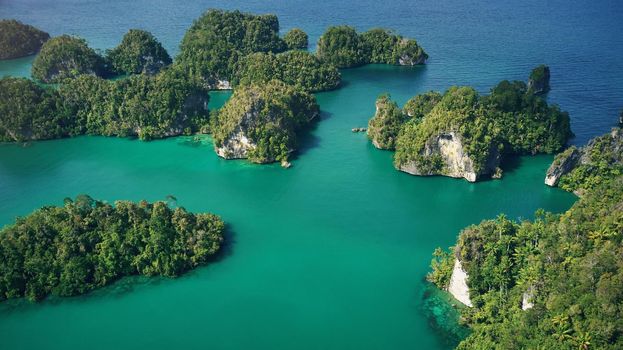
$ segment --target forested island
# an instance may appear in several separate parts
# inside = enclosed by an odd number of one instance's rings
[[[138,275],[174,277],[207,262],[217,254],[223,242],[224,223],[218,216],[206,213],[193,214],[180,207],[173,209],[164,202],[142,202],[117,201],[114,206],[91,198],[84,194],[73,199],[66,198],[63,206],[47,206],[35,211],[0,230],[0,300],[23,297],[33,300],[40,300],[49,295],[67,296],[78,295],[109,284],[124,276]]]
[[[4,78],[0,81],[0,141],[21,142],[32,140],[51,139],[86,134],[112,136],[136,136],[144,140],[192,133],[197,132],[208,123],[208,95],[206,90],[175,69],[167,69],[154,76],[138,75],[119,80],[107,80],[91,75],[81,75],[76,78],[65,79],[58,89],[42,87],[30,80],[22,78]]]
[[[550,105],[522,81],[502,81],[492,89],[489,95],[481,96],[472,87],[452,87],[442,95],[436,92],[430,92],[411,98],[402,109],[385,94],[377,99],[375,116],[369,122],[368,135],[378,149],[395,150],[394,164],[397,169],[414,175],[441,175],[466,179],[473,182],[486,176],[499,177],[503,173],[500,164],[504,155],[555,153],[561,149],[572,135],[568,114],[555,105]]]
[[[569,211],[559,215],[538,211],[533,221],[511,221],[503,215],[466,228],[460,234],[456,245],[448,251],[436,250],[428,280],[449,291],[469,307],[461,308],[463,322],[471,328],[471,334],[459,344],[458,349],[593,349],[619,349],[623,347],[623,291],[622,233],[623,229],[623,175],[603,177],[599,183],[588,182],[579,201]],[[593,178],[602,174],[603,168],[584,168]],[[605,136],[590,142],[594,145],[604,142]]]
[[[25,24],[19,21],[11,19],[0,20],[0,60],[13,59],[33,55],[37,53],[45,42],[50,39],[50,35],[30,25]]]
[[[212,121],[210,129],[213,136],[215,148],[218,155],[227,159],[247,158],[251,161],[257,163],[268,163],[278,161],[285,167],[289,166],[289,156],[297,147],[297,133],[312,122],[319,114],[319,108],[314,96],[278,80],[274,80],[264,84],[243,86],[238,88]]]

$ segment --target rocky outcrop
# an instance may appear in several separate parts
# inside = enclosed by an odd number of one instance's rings
[[[550,166],[547,171],[545,180],[545,184],[552,186],[556,186],[558,182],[562,176],[568,173],[575,168],[579,161],[581,156],[581,151],[573,146],[564,152],[557,156],[554,161]]]
[[[420,65],[426,63],[426,57],[421,55],[420,56],[416,56],[406,55],[406,54],[399,57],[399,65],[405,66],[409,66]]]
[[[463,269],[461,263],[458,259],[455,259],[455,263],[448,287],[448,292],[456,299],[465,305],[471,307],[473,306],[469,294],[469,288],[467,284],[468,275]]]
[[[484,175],[494,174],[500,162],[500,154],[496,147],[492,147],[489,153],[490,155],[482,169],[476,170],[473,159],[465,152],[463,143],[460,136],[454,132],[445,132],[430,138],[426,144],[422,153],[419,158],[400,165],[398,170],[414,175],[421,175],[425,176],[436,175],[442,175],[457,178],[464,178],[471,182],[475,182]],[[441,161],[441,168],[437,165],[430,165],[436,161]]]
[[[619,128],[613,128],[610,133],[593,139],[585,146],[580,148],[573,146],[561,153],[557,155],[547,172],[545,180],[545,184],[552,186],[556,186],[562,177],[570,173],[580,166],[587,165],[595,165],[595,168],[599,168],[599,163],[606,162],[611,166],[623,166],[623,131]]]
[[[219,80],[216,82],[215,89],[218,90],[231,90],[232,88],[230,81],[226,80]]]
[[[547,93],[550,89],[550,84],[549,86],[550,78],[550,71],[549,67],[544,65],[540,65],[533,70],[529,78],[528,85],[528,90],[537,95]]]

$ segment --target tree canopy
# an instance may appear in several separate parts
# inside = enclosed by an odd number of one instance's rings
[[[307,49],[308,45],[308,35],[302,30],[298,28],[293,28],[284,35],[283,39],[287,46],[289,50],[302,49]]]
[[[43,46],[39,54],[34,61],[32,67],[32,75],[35,79],[45,83],[59,83],[68,78],[74,78],[81,74],[100,75],[104,75],[106,71],[104,59],[88,46],[85,40],[77,37],[65,35],[49,39]]]
[[[158,40],[149,32],[137,29],[130,29],[124,36],[120,44],[107,52],[107,57],[116,72],[124,74],[137,74],[141,73],[154,74],[172,62],[171,58]]]
[[[85,195],[81,195],[72,200],[66,198],[64,206],[47,206],[37,210],[0,230],[0,300],[25,296],[31,300],[39,300],[51,294],[62,296],[78,295],[109,284],[124,276],[139,275],[174,277],[209,261],[219,250],[223,241],[224,223],[218,216],[211,214],[193,214],[182,208],[170,209],[165,202],[148,203],[144,200],[138,203],[119,201],[113,206],[104,202],[97,201]]]

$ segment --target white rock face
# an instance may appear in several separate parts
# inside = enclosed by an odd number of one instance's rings
[[[522,310],[527,310],[533,308],[534,306],[533,300],[534,296],[534,289],[531,285],[527,290],[527,291],[523,293],[522,298]]]
[[[475,182],[480,175],[492,173],[499,164],[499,154],[495,151],[480,174],[474,171],[474,162],[464,150],[461,139],[455,132],[446,132],[438,135],[427,142],[423,154],[424,156],[429,157],[437,154],[441,155],[444,165],[444,170],[438,175],[442,175],[457,178],[464,178],[471,182]],[[399,170],[415,175],[437,175],[437,173],[424,171],[417,166],[415,161],[400,166]]]
[[[462,269],[462,265],[458,259],[455,259],[455,263],[448,288],[448,292],[453,295],[455,299],[456,299],[465,305],[471,307],[473,306],[469,296],[469,289],[467,285],[467,280],[468,276],[466,272]]]
[[[229,81],[225,80],[218,80],[216,85],[216,89],[219,90],[231,90],[232,88],[232,87]]]
[[[221,147],[216,147],[216,151],[219,156],[228,159],[240,159],[247,158],[250,150],[254,149],[258,146],[248,138],[240,126],[223,144]]]

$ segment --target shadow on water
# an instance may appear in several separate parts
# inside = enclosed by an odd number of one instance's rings
[[[523,162],[522,157],[518,155],[504,155],[500,164],[500,168],[505,172],[513,172],[518,170],[521,166]]]
[[[319,146],[320,144],[320,138],[316,136],[314,132],[318,127],[319,124],[328,119],[332,117],[332,113],[321,111],[319,116],[316,121],[312,122],[310,126],[306,128],[299,133],[298,144],[298,149],[292,156],[292,160],[296,160],[302,155],[306,154],[310,150]]]
[[[15,312],[22,313],[27,310],[35,309],[43,304],[50,306],[55,306],[67,303],[79,303],[90,302],[97,299],[120,299],[137,290],[160,285],[165,284],[178,279],[191,278],[212,265],[218,263],[232,255],[234,246],[236,241],[234,232],[230,224],[226,224],[224,234],[224,240],[218,252],[207,260],[206,263],[194,269],[188,271],[175,278],[171,278],[160,276],[150,276],[138,275],[122,277],[108,285],[91,291],[81,295],[71,296],[58,296],[52,295],[39,302],[34,302],[30,301],[25,298],[13,299],[0,302],[0,314],[9,314]]]

